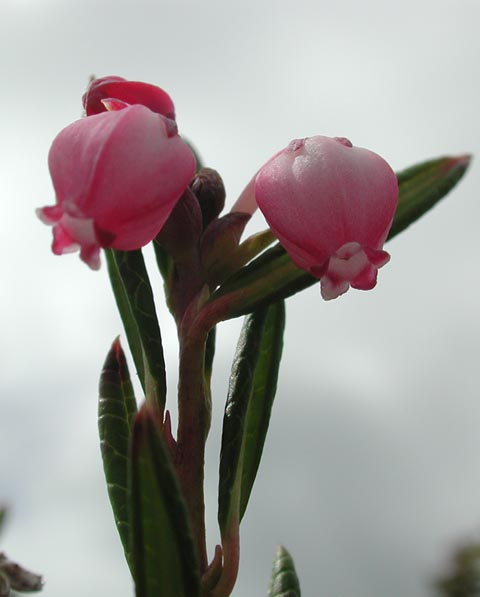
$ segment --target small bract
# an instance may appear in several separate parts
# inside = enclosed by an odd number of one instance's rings
[[[294,140],[261,168],[255,179],[254,188],[255,199],[270,227],[297,266],[307,271],[321,280],[321,295],[327,300],[335,298],[347,291],[350,286],[367,291],[376,285],[377,270],[389,261],[389,255],[382,248],[392,223],[398,200],[398,187],[396,175],[382,157],[366,149],[353,147],[349,139],[315,136],[309,138]],[[248,204],[248,192],[242,201]]]
[[[99,253],[101,247],[125,250],[139,249],[155,238],[193,177],[196,165],[195,157],[190,149],[178,135],[173,122],[141,105],[128,106],[119,101],[106,102],[110,110],[75,122],[62,130],[53,142],[49,155],[49,166],[57,201],[56,205],[41,208],[37,212],[42,221],[53,226],[53,253],[60,254],[80,250],[80,258],[95,270],[100,266]]]

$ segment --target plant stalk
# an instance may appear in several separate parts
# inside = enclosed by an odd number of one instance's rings
[[[211,421],[211,407],[204,374],[205,350],[207,334],[193,335],[189,333],[188,327],[183,326],[179,335],[180,347],[178,401],[178,420],[177,447],[175,461],[175,466],[189,514],[201,575],[207,570],[208,564],[206,544],[205,520],[204,485],[204,463],[205,445]]]

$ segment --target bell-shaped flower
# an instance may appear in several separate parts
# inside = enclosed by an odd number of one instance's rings
[[[175,119],[175,111],[173,102],[169,95],[162,89],[154,85],[145,82],[129,81],[117,76],[109,76],[92,80],[86,92],[82,97],[82,102],[87,116],[94,115],[106,111],[107,109],[103,100],[118,100],[126,104],[133,105],[138,104],[146,106],[151,110],[173,120]]]
[[[49,155],[49,166],[57,201],[56,205],[42,208],[37,212],[42,221],[53,226],[53,252],[58,255],[80,249],[80,258],[95,270],[100,266],[99,255],[100,249],[109,247],[121,250],[134,250],[146,245],[158,234],[174,207],[194,176],[196,163],[193,153],[178,135],[173,122],[141,105],[123,107],[121,102],[106,102],[110,111],[79,120],[62,130],[54,140]]]
[[[324,299],[333,299],[347,291],[351,287],[368,291],[376,285],[377,270],[389,261],[389,254],[382,249],[392,223],[398,200],[398,183],[394,172],[380,156],[368,150],[354,147],[347,139],[316,136],[293,141],[264,165],[244,191],[234,207],[235,211],[252,211],[257,204],[272,230],[295,264],[321,280],[321,293]]]

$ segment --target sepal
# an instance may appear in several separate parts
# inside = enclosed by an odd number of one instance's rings
[[[232,271],[232,266],[231,262],[234,257],[239,245],[241,236],[251,216],[247,214],[237,213],[229,213],[222,217],[214,220],[207,227],[202,236],[200,248],[201,262],[205,280],[213,289],[226,278]]]

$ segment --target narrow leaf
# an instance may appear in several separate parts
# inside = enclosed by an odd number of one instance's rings
[[[1,506],[0,507],[0,531],[1,533],[6,517],[7,511],[5,507]]]
[[[154,403],[163,413],[166,397],[166,379],[162,340],[151,287],[143,256],[140,250],[134,251],[115,251],[107,251],[107,256],[112,285],[139,377],[148,401]]]
[[[143,357],[142,344],[137,324],[134,318],[128,296],[122,279],[119,270],[115,256],[115,252],[111,249],[106,249],[105,252],[110,280],[119,313],[122,320],[130,350],[132,355],[137,373],[143,390],[145,391]]]
[[[389,234],[390,239],[419,218],[430,209],[452,189],[464,175],[470,162],[470,156],[465,155],[457,157],[445,157],[424,162],[406,169],[397,175],[400,190],[399,201],[392,227]]]
[[[273,565],[271,580],[268,597],[301,597],[299,581],[295,569],[293,560],[288,551],[282,546],[278,546]]]
[[[295,266],[283,248],[278,244],[263,253],[229,278],[211,297],[205,309],[211,308],[212,313],[223,312],[222,321],[249,313],[263,306],[288,297],[318,282],[316,278]],[[456,185],[467,169],[470,158],[466,156],[442,158],[421,163],[398,174],[399,188],[399,203],[388,239],[390,239],[419,218],[430,209]]]
[[[136,597],[200,597],[200,582],[195,550],[191,534],[186,507],[180,492],[179,485],[171,463],[169,455],[151,410],[145,405],[136,416],[133,431],[130,480],[130,514],[132,529],[133,561],[134,576],[136,588]]]
[[[240,519],[243,518],[259,466],[267,433],[274,399],[276,393],[278,376],[283,346],[283,336],[285,324],[285,303],[281,301],[268,308],[253,379],[253,383],[245,421],[245,429],[240,508]]]
[[[127,493],[127,475],[131,429],[136,410],[136,403],[125,357],[118,338],[114,342],[107,356],[100,378],[98,420],[100,443],[107,488],[116,524],[124,550],[127,561],[131,568],[131,554],[130,529],[128,516]]]
[[[230,532],[232,525],[239,523],[244,514],[259,465],[268,427],[271,411],[276,389],[279,365],[283,342],[283,332],[285,317],[283,301],[256,312],[246,317],[238,344],[231,375],[228,395],[223,424],[220,467],[218,518],[222,536]]]

